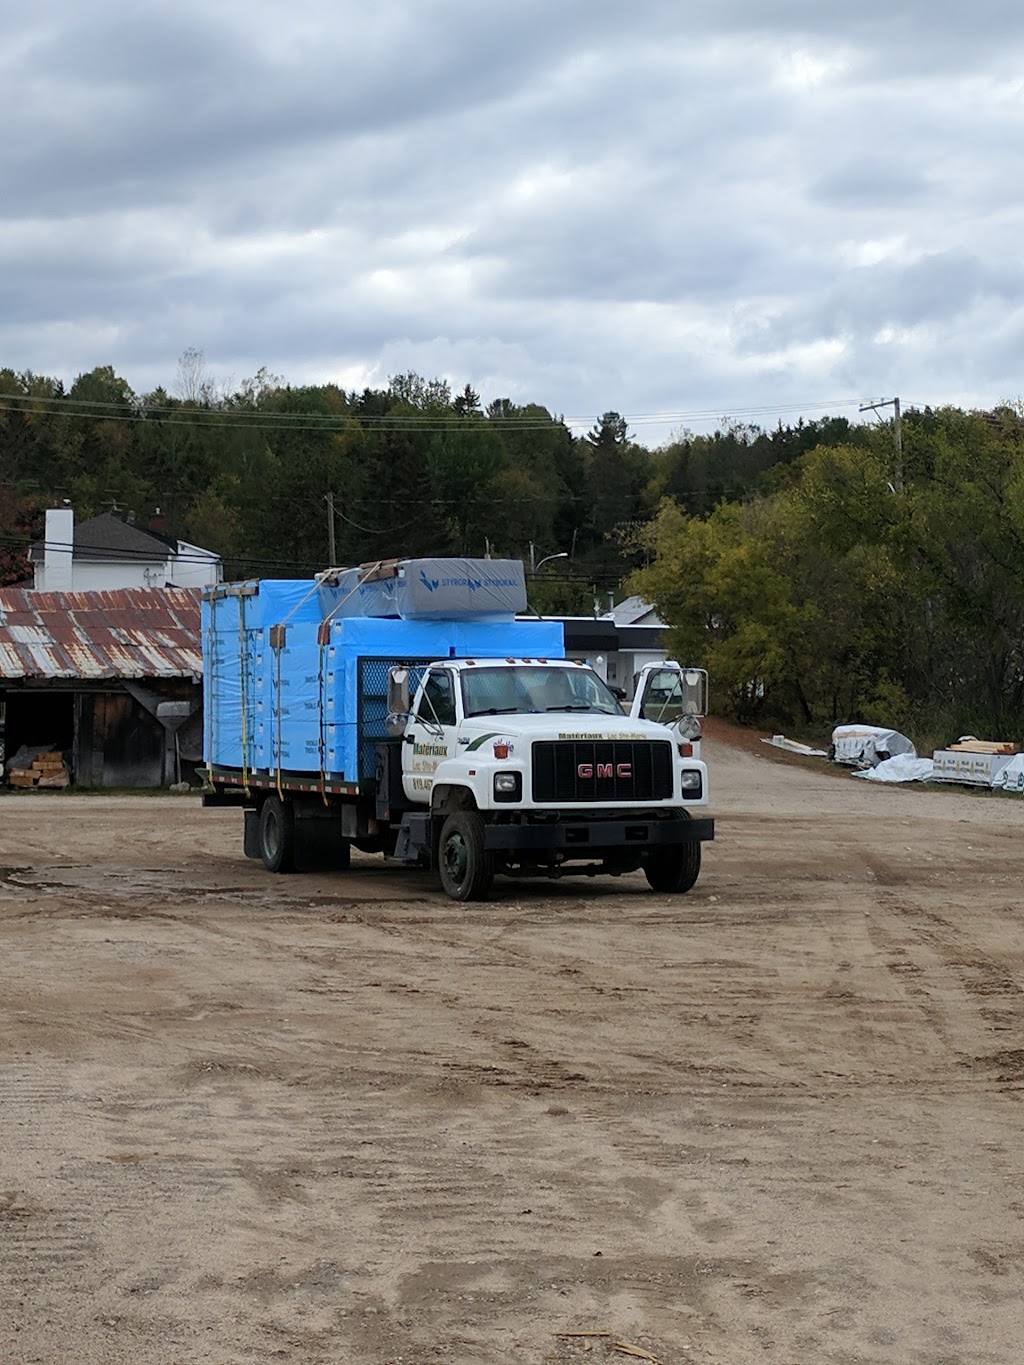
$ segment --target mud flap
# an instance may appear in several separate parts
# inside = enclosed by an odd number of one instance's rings
[[[261,856],[259,836],[260,821],[258,809],[246,808],[244,812],[243,848],[244,856],[251,859],[260,860]]]

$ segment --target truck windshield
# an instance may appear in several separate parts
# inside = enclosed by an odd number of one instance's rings
[[[619,704],[599,676],[590,669],[549,667],[538,665],[506,666],[498,667],[476,667],[462,671],[461,678],[464,714],[468,716],[513,713],[541,713],[549,711],[567,711],[622,715]]]

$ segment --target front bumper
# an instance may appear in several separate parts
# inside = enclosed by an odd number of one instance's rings
[[[501,851],[558,852],[583,856],[610,849],[636,848],[710,841],[714,839],[714,820],[710,818],[646,818],[639,816],[620,819],[582,819],[568,818],[556,821],[489,824],[484,827],[484,843],[487,850]]]

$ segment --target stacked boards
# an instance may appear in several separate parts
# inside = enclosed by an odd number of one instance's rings
[[[948,752],[992,754],[1012,756],[1019,752],[1019,746],[1011,741],[986,741],[971,739],[948,745]]]
[[[69,785],[70,778],[61,753],[54,751],[38,754],[28,767],[12,768],[8,771],[7,780],[10,786],[23,789],[41,788],[46,789],[63,789]]]

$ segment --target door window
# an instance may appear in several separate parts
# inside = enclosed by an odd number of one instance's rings
[[[417,710],[417,718],[428,724],[455,725],[456,719],[453,679],[451,673],[446,670],[436,670],[429,673]]]

